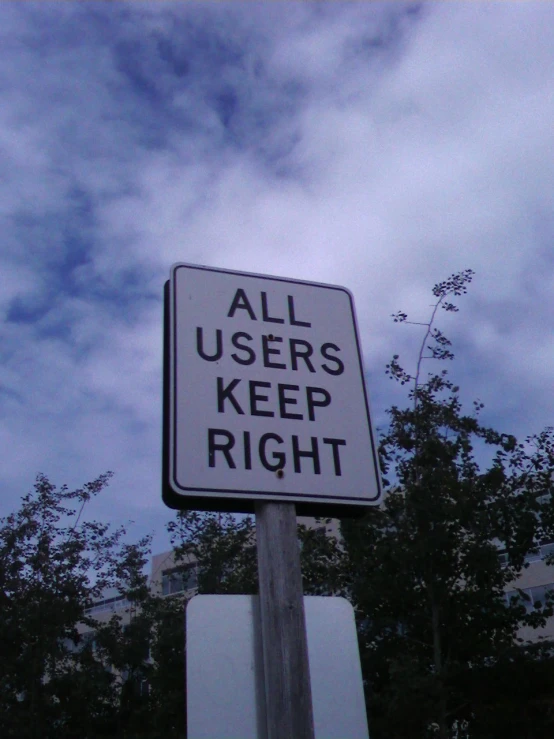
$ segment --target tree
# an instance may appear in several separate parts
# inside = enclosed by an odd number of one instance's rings
[[[152,590],[145,570],[150,554],[150,538],[131,544],[123,543],[124,530],[85,520],[85,504],[107,486],[110,472],[74,491],[57,487],[40,474],[32,491],[24,497],[18,510],[0,522],[0,735],[21,739],[117,737],[123,739],[181,738],[185,731],[185,650],[184,611],[188,592],[164,598]],[[193,555],[199,566],[200,592],[256,593],[257,577],[254,524],[251,518],[183,511],[168,527],[178,545],[177,562]],[[334,557],[333,543],[321,531],[300,527],[308,589],[318,593],[333,586],[326,572],[339,572],[328,568]],[[124,611],[116,611],[108,620],[96,619],[88,608],[109,589],[123,597]]]
[[[422,323],[424,335],[413,373],[404,370],[395,354],[386,373],[408,389],[408,407],[393,406],[389,411],[389,426],[380,443],[380,456],[387,494],[382,507],[370,510],[360,523],[342,523],[348,560],[349,588],[358,613],[360,643],[366,683],[372,736],[410,737],[432,735],[463,737],[462,727],[471,727],[471,737],[478,736],[476,687],[512,652],[518,628],[523,624],[541,625],[552,612],[551,599],[529,613],[518,598],[506,603],[504,589],[522,570],[525,554],[551,533],[551,522],[545,508],[545,498],[550,499],[551,478],[554,467],[554,439],[550,429],[523,442],[480,424],[481,403],[475,402],[471,415],[463,412],[458,388],[445,371],[423,374],[427,362],[453,360],[450,341],[435,325],[439,310],[458,311],[452,300],[465,293],[474,273],[468,269],[433,287],[434,307],[429,322]],[[507,564],[503,568],[498,557],[499,545],[507,551]],[[393,316],[396,323],[410,323],[405,312]]]
[[[136,544],[124,545],[115,567],[115,575],[119,592],[124,595],[127,606],[127,618],[123,619],[119,613],[114,614],[108,622],[96,624],[95,641],[97,656],[117,675],[117,726],[115,736],[136,739],[156,739],[160,736],[175,739],[185,734],[185,692],[184,688],[185,652],[184,617],[185,593],[166,598],[152,592],[145,569],[150,553],[150,538],[146,537]]]
[[[0,735],[16,739],[61,739],[109,737],[146,739],[182,737],[185,728],[183,598],[163,598],[151,592],[144,569],[151,549],[148,537],[135,544],[123,544],[124,528],[111,531],[108,525],[84,520],[85,504],[105,488],[111,476],[110,472],[74,491],[55,487],[45,476],[39,475],[32,491],[23,498],[19,510],[0,521]],[[105,624],[95,619],[86,609],[109,588],[116,588],[125,598],[127,612],[125,620],[117,612]]]
[[[257,565],[255,543],[255,525],[250,515],[240,518],[228,513],[202,513],[195,511],[180,511],[168,527],[177,562],[186,562],[191,557],[196,561],[198,569],[198,592],[202,594],[252,594],[257,592]]]
[[[93,658],[89,650],[77,648],[83,640],[76,625],[90,622],[85,612],[86,606],[112,582],[114,554],[123,532],[110,532],[108,525],[80,520],[86,503],[106,486],[110,477],[110,472],[72,492],[65,487],[58,489],[43,475],[38,475],[33,491],[23,497],[20,510],[0,521],[0,652],[2,656],[0,667],[0,732],[6,737],[65,737],[63,726],[85,721],[92,727],[104,728],[113,710],[112,677]]]
[[[226,513],[201,513],[194,511],[181,511],[168,526],[178,562],[187,562],[191,556],[198,565],[198,593],[254,594],[258,592],[257,558],[254,520],[249,516],[239,517]],[[298,525],[298,533],[304,590],[305,594],[331,595],[341,588],[343,577],[342,559],[343,553],[335,536],[329,535],[328,525],[330,520],[318,520],[317,527],[308,527],[304,524]]]

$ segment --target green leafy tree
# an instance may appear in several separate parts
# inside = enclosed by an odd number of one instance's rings
[[[56,487],[42,474],[17,511],[0,522],[0,736],[21,739],[117,737],[123,739],[181,738],[185,732],[185,651],[184,610],[189,592],[165,597],[153,591],[145,570],[151,554],[149,537],[131,545],[123,543],[124,529],[113,531],[106,525],[84,519],[85,504],[105,488],[111,475],[107,474],[75,491]],[[184,568],[191,557],[198,562],[200,592],[256,593],[257,577],[254,523],[250,517],[183,512],[168,526],[178,547],[175,555]],[[298,527],[308,592],[323,592],[333,586],[329,572],[336,578],[339,569],[329,570],[335,551],[323,531]],[[107,620],[89,608],[109,590],[124,596],[124,606]]]
[[[175,520],[168,525],[177,559],[185,564],[192,558],[198,565],[198,593],[254,594],[258,591],[255,523],[251,516],[239,517],[226,513],[201,513],[194,511],[178,512]],[[298,533],[304,589],[305,594],[330,595],[339,591],[343,582],[342,550],[335,536],[329,534],[329,520],[321,520],[313,528],[302,524],[298,525]]]
[[[185,563],[192,559],[197,563],[198,573],[198,592],[202,594],[251,594],[257,592],[257,569],[254,522],[250,516],[239,518],[228,513],[202,513],[195,511],[180,511],[176,516],[175,520],[169,523],[168,527],[177,562]]]
[[[435,301],[429,321],[422,324],[424,336],[413,373],[405,370],[396,355],[386,369],[390,377],[408,388],[408,406],[389,409],[389,426],[381,440],[380,453],[387,494],[383,506],[370,510],[361,523],[343,523],[351,595],[356,605],[372,735],[376,737],[455,736],[479,736],[475,688],[512,654],[518,628],[524,624],[540,626],[552,612],[551,599],[529,612],[519,597],[506,604],[505,588],[522,570],[525,554],[551,533],[544,499],[550,499],[551,478],[554,467],[554,442],[550,428],[522,443],[479,422],[480,402],[475,403],[471,414],[464,413],[458,388],[446,371],[423,373],[429,361],[453,360],[450,341],[435,325],[439,310],[458,311],[452,300],[465,293],[474,273],[468,269],[433,287]],[[502,567],[497,553],[500,546],[507,551],[507,564]],[[394,315],[395,322],[410,323],[405,312]]]
[[[0,734],[5,737],[55,737],[72,736],[64,728],[83,724],[103,730],[110,721],[114,710],[112,678],[83,646],[78,624],[87,624],[86,606],[112,583],[115,552],[123,531],[110,532],[108,525],[80,520],[86,503],[107,485],[111,474],[105,474],[78,490],[58,489],[42,474],[38,477],[32,491],[23,497],[19,511],[0,520],[0,692]]]
[[[335,534],[331,519],[316,519],[315,525],[309,526],[298,524],[298,536],[301,549],[301,566],[304,594],[309,595],[321,595],[325,596],[342,595],[344,591],[345,579],[344,580],[345,553],[340,541]]]
[[[461,675],[462,683],[461,687],[471,707],[470,720],[466,720],[469,737],[485,738],[492,737],[517,737],[521,739],[550,739],[554,726],[554,660],[552,656],[552,645],[547,642],[538,641],[532,644],[524,645],[516,644],[493,664],[476,668],[473,674]]]
[[[85,504],[104,489],[112,475],[105,474],[76,491],[55,487],[43,474],[38,477],[32,491],[24,497],[18,510],[0,521],[0,736],[18,739],[61,739],[110,737],[143,739],[183,737],[185,728],[183,598],[163,598],[151,592],[145,571],[150,549],[149,538],[132,545],[122,543],[124,528],[112,532],[108,525],[84,520]],[[107,588],[117,588],[126,600],[125,619],[118,612],[104,624],[91,614],[89,606],[103,596]]]
[[[185,655],[184,618],[185,597],[182,593],[171,597],[163,597],[152,591],[145,569],[150,557],[150,540],[148,537],[135,544],[124,546],[115,568],[118,591],[125,596],[126,610],[113,615],[108,622],[97,624],[95,631],[95,644],[97,656],[115,673],[117,688],[117,721],[116,736],[131,739],[154,739],[161,736],[171,739],[184,736],[185,729],[184,659]]]

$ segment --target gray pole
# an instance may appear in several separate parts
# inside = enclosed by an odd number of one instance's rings
[[[268,739],[314,739],[313,715],[299,550],[295,507],[293,503],[260,502],[256,504],[256,529],[259,582],[261,629],[262,635],[268,734]]]

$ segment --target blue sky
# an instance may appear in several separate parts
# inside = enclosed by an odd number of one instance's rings
[[[73,487],[110,468],[116,475],[107,493],[90,508],[90,514],[118,523],[133,519],[132,536],[154,531],[156,549],[165,546],[163,524],[171,515],[160,500],[162,290],[171,264],[180,261],[345,285],[355,294],[376,427],[385,423],[385,408],[402,399],[382,370],[393,352],[413,362],[419,337],[417,328],[394,326],[389,315],[402,308],[416,321],[428,317],[431,285],[455,271],[472,267],[477,275],[456,316],[445,315],[442,325],[455,341],[453,372],[468,400],[478,396],[486,405],[484,418],[504,431],[524,436],[553,423],[554,315],[554,47],[554,7],[548,3],[502,3],[84,2],[4,2],[0,7],[0,137],[2,238],[0,250],[0,439],[2,450],[0,515],[10,511],[40,471]]]

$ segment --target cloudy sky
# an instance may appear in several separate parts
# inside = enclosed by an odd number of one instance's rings
[[[554,45],[554,7],[551,3],[251,2],[82,2],[3,2],[0,7],[0,154],[1,158],[0,335],[0,515],[11,511],[39,472],[73,487],[110,468],[116,475],[107,493],[90,508],[90,514],[117,523],[134,520],[133,537],[154,531],[154,549],[165,547],[164,524],[172,515],[160,499],[162,348],[162,291],[171,264],[179,261],[345,285],[355,294],[375,426],[386,424],[386,407],[402,398],[384,375],[384,365],[395,351],[413,363],[421,335],[416,327],[394,326],[389,315],[402,308],[416,321],[428,318],[432,284],[461,269],[473,268],[477,274],[455,317],[445,314],[442,326],[453,339],[457,358],[451,368],[466,397],[485,401],[485,421],[522,437],[554,422]]]

